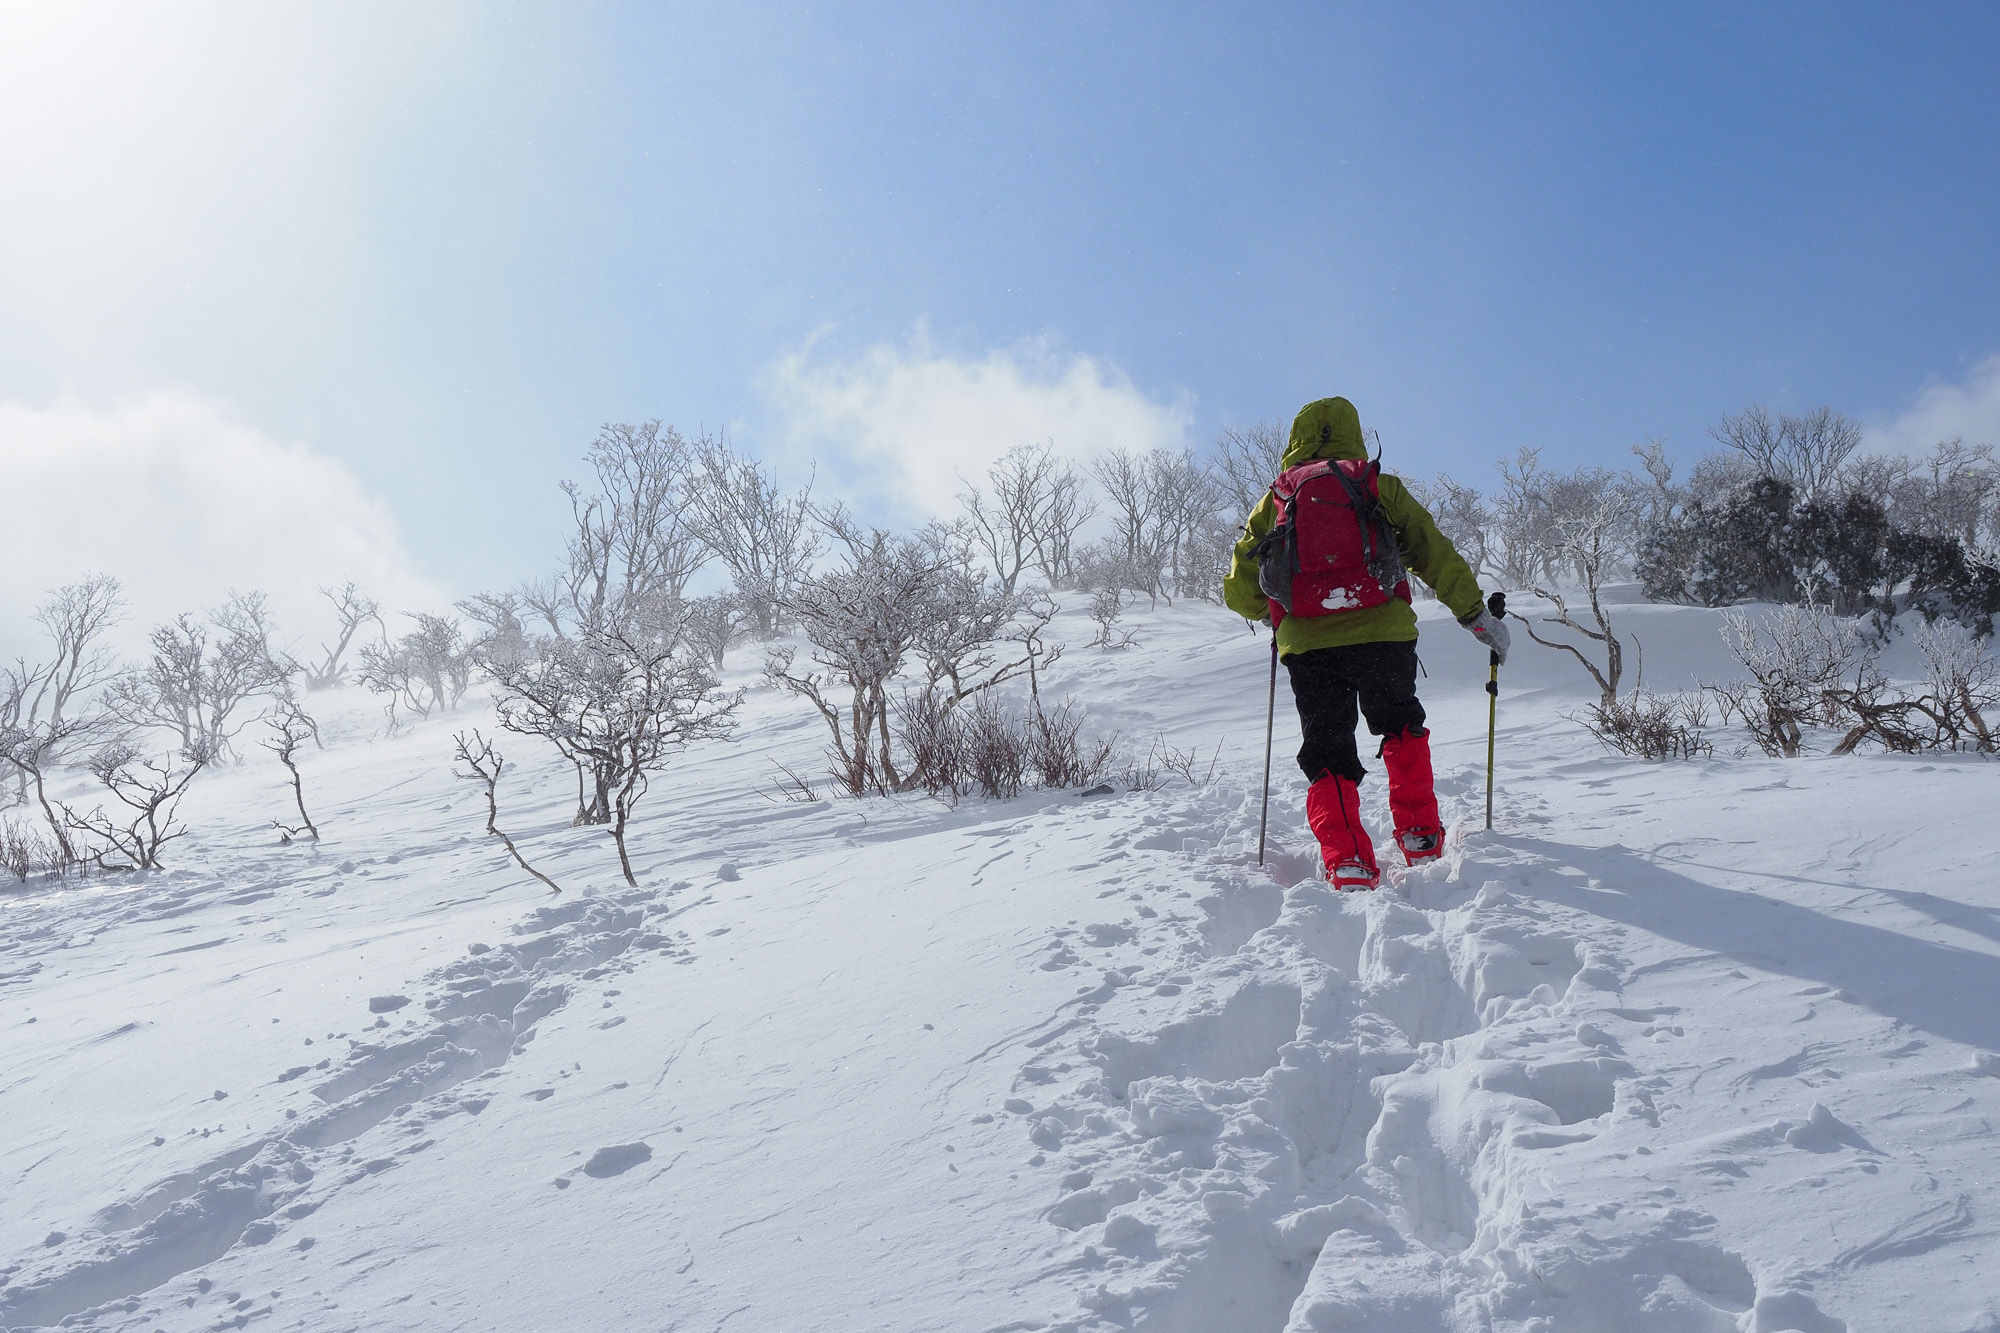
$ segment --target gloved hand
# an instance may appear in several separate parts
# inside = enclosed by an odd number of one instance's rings
[[[1484,605],[1474,615],[1459,622],[1478,639],[1487,646],[1500,663],[1504,664],[1508,655],[1510,644],[1510,633],[1503,620],[1495,615]]]

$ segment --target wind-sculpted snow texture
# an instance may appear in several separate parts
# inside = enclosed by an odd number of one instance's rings
[[[599,833],[565,827],[573,786],[523,752],[510,826],[570,891],[553,900],[509,865],[442,764],[451,725],[371,742],[361,716],[320,762],[330,840],[274,847],[255,830],[270,777],[253,765],[219,774],[170,873],[9,895],[0,927],[0,1328],[418,1330],[525,1328],[1216,1333],[1999,1330],[2000,892],[1987,849],[2000,769],[1971,760],[1723,758],[1668,768],[1605,757],[1560,714],[1582,696],[1557,663],[1529,658],[1504,675],[1500,832],[1455,831],[1444,861],[1368,895],[1336,895],[1311,878],[1295,775],[1278,783],[1271,865],[1254,865],[1264,647],[1215,611],[1183,609],[1138,618],[1145,652],[1073,655],[1050,688],[1078,693],[1130,737],[1225,747],[1215,783],[1093,798],[1051,792],[1007,803],[764,799],[775,763],[813,764],[817,722],[768,690],[751,695],[742,743],[689,754],[636,834],[641,888],[625,889]],[[1446,818],[1473,820],[1482,794],[1484,662],[1469,637],[1427,621],[1428,688]],[[1653,684],[1710,662],[1708,613],[1636,607]]]

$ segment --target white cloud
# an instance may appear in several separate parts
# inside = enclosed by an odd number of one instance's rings
[[[229,588],[265,590],[285,635],[314,636],[323,630],[327,612],[315,589],[353,579],[382,600],[387,611],[434,607],[443,595],[413,571],[390,511],[339,464],[298,445],[275,441],[212,402],[186,392],[158,392],[105,409],[65,401],[42,409],[0,403],[0,519],[6,538],[0,550],[0,640],[23,649],[27,615],[48,589],[100,572],[119,578],[135,611],[121,638],[128,649],[146,625],[219,602]]]
[[[1975,365],[1963,380],[1954,383],[1933,379],[1920,390],[1912,406],[1888,424],[1867,430],[1867,443],[1877,451],[1913,454],[1926,454],[1934,443],[1961,437],[1969,444],[1990,444],[2000,448],[2000,354]]]
[[[1185,443],[1192,415],[1186,398],[1163,404],[1142,393],[1115,365],[1038,340],[964,359],[934,350],[920,328],[907,347],[878,345],[847,361],[817,357],[811,344],[780,359],[766,382],[780,425],[777,455],[819,461],[822,488],[855,502],[864,512],[907,521],[949,512],[966,478],[980,479],[992,462],[1017,445],[1051,442],[1062,455],[1081,461],[1107,448],[1144,449]]]

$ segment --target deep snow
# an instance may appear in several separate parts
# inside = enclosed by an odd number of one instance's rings
[[[1564,714],[1588,697],[1574,664],[1523,641],[1503,678],[1498,830],[1478,832],[1485,714],[1483,651],[1428,605],[1422,649],[1446,817],[1461,821],[1445,862],[1368,895],[1335,895],[1313,881],[1282,683],[1272,864],[1254,865],[1267,644],[1212,607],[1139,614],[1140,646],[1119,654],[1073,648],[1053,674],[1141,753],[1154,735],[1221,755],[1213,783],[1096,798],[1044,792],[1007,803],[777,799],[776,762],[816,768],[823,724],[794,699],[753,689],[737,742],[691,750],[649,798],[634,839],[642,887],[626,889],[601,831],[567,828],[570,779],[524,739],[504,736],[503,825],[568,891],[552,899],[485,837],[479,793],[449,774],[450,731],[487,720],[475,707],[387,739],[366,695],[334,696],[328,748],[304,760],[325,843],[277,845],[268,827],[290,796],[264,755],[198,783],[187,812],[198,828],[156,876],[10,890],[0,900],[0,1326],[110,1329],[1109,1330],[1999,1330],[2000,878],[1991,867],[2000,767],[1973,759],[1736,757],[1660,766],[1608,756]],[[1726,672],[1713,613],[1630,605],[1652,685]],[[1385,815],[1379,778],[1363,788],[1378,831]]]

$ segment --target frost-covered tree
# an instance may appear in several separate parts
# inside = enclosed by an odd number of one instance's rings
[[[1230,501],[1225,484],[1188,449],[1159,448],[1147,451],[1111,450],[1092,461],[1092,471],[1109,501],[1113,531],[1106,545],[1079,558],[1079,583],[1093,588],[1110,587],[1144,593],[1151,599],[1189,594],[1216,597],[1214,572],[1236,535],[1239,517],[1223,515]]]
[[[1052,587],[1063,586],[1073,572],[1073,545],[1078,531],[1095,514],[1095,507],[1083,490],[1082,477],[1056,454],[1051,443],[1013,448],[988,471],[985,488],[970,484],[959,498],[979,544],[1005,591],[1012,593],[1024,571],[1035,568]]]
[[[1099,579],[1114,570],[1128,580],[1123,587],[1158,598],[1166,571],[1165,553],[1158,534],[1159,516],[1148,454],[1115,448],[1094,459],[1089,467],[1107,499],[1113,530],[1108,544],[1122,559],[1094,561]]]

